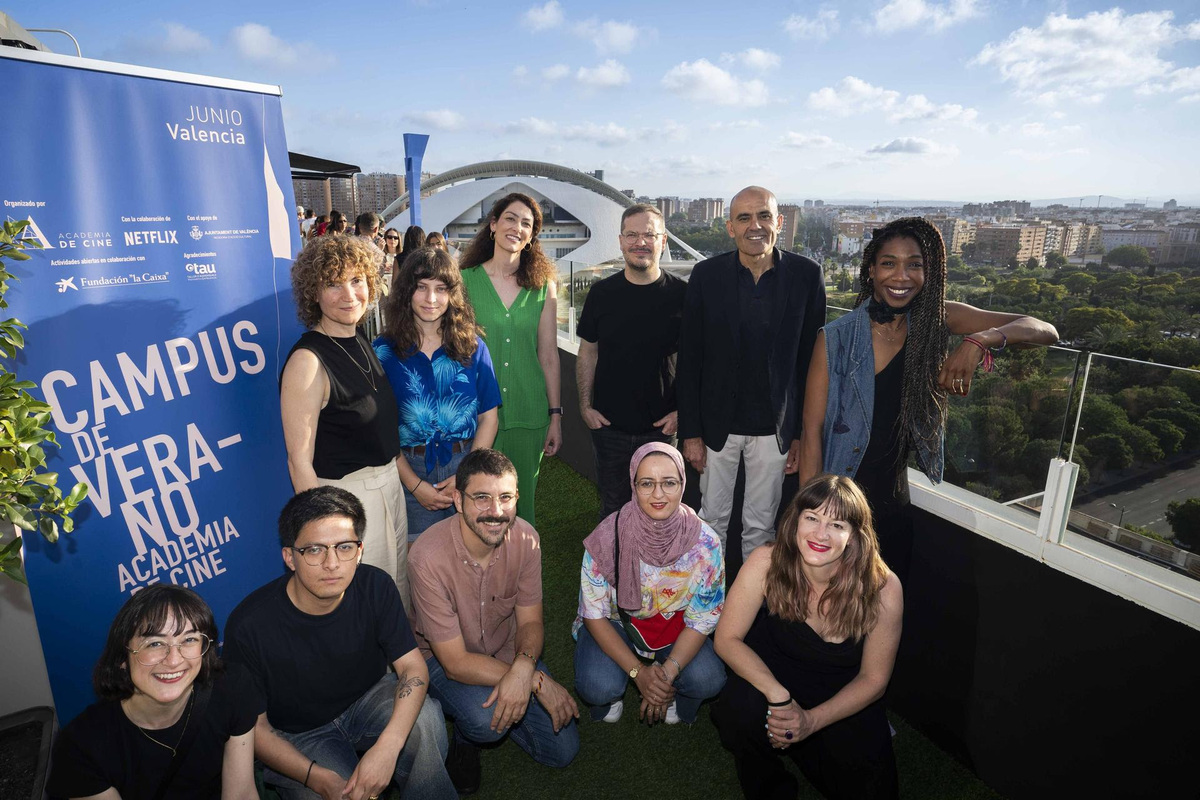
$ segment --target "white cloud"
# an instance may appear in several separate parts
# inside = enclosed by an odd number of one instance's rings
[[[581,67],[576,74],[576,79],[579,83],[596,88],[612,88],[629,83],[631,79],[629,71],[620,63],[613,59],[609,59],[593,68]]]
[[[530,117],[503,126],[504,132],[532,136],[545,137],[563,140],[588,142],[601,146],[614,146],[648,138],[654,135],[654,129],[647,128],[634,131],[612,122],[601,124],[591,122],[571,125],[562,125],[556,122]]]
[[[767,72],[778,68],[782,62],[779,55],[773,52],[756,48],[750,48],[739,53],[722,53],[720,61],[725,64],[740,64],[750,69],[761,72]]]
[[[784,30],[793,40],[826,40],[839,29],[838,12],[834,9],[821,9],[815,17],[807,18],[800,15],[789,16],[784,22]]]
[[[1048,105],[1067,99],[1097,103],[1106,91],[1116,88],[1138,87],[1144,94],[1165,91],[1187,91],[1196,68],[1178,69],[1163,57],[1163,51],[1182,41],[1200,38],[1200,25],[1176,26],[1171,11],[1126,14],[1120,7],[1075,18],[1062,14],[1049,14],[1038,28],[1021,27],[1002,42],[987,44],[970,63],[994,68],[1002,78],[1036,103]]]
[[[517,65],[512,70],[512,76],[523,83],[528,77],[529,71],[525,65]]]
[[[710,130],[742,130],[759,129],[764,126],[758,119],[741,119],[728,121],[710,123],[706,126]]]
[[[627,53],[632,50],[641,33],[633,23],[612,21],[600,22],[594,18],[576,24],[573,30],[579,35],[590,39],[600,54],[616,53],[620,54]]]
[[[1048,139],[1077,136],[1081,134],[1083,129],[1080,125],[1065,125],[1056,129],[1047,127],[1044,123],[1038,122],[1021,124],[1020,131],[1022,135],[1033,138]]]
[[[211,41],[200,33],[181,24],[168,22],[164,24],[165,32],[160,44],[162,52],[175,54],[190,55],[206,52],[211,49],[212,45]]]
[[[561,25],[564,19],[564,15],[558,0],[550,0],[542,6],[533,6],[524,13],[523,18],[526,25],[534,31],[539,31],[551,29]]]
[[[1086,156],[1090,152],[1085,148],[1078,147],[1062,150],[1057,150],[1045,148],[1034,150],[1022,148],[1007,149],[1004,153],[1008,156],[1030,162],[1038,162],[1055,161],[1068,156]]]
[[[917,137],[904,137],[894,139],[888,143],[874,146],[867,150],[867,155],[957,155],[957,149],[951,146],[946,146],[925,138]]]
[[[729,73],[705,59],[700,59],[694,62],[683,62],[669,69],[660,82],[665,88],[687,98],[700,102],[751,107],[764,105],[768,100],[769,93],[766,84],[759,80],[739,80]]]
[[[553,82],[569,76],[571,71],[569,66],[565,64],[556,64],[549,67],[544,68],[541,72],[543,79]]]
[[[291,44],[273,34],[267,26],[255,23],[246,23],[231,30],[230,39],[237,54],[247,61],[282,68],[325,66],[333,61],[326,48],[319,48],[309,43]]]
[[[925,0],[892,0],[885,5],[876,10],[873,15],[875,31],[882,33],[892,33],[920,26],[930,26],[934,31],[939,31],[982,15],[982,0],[950,0],[945,4],[932,3]]]
[[[551,136],[556,134],[558,129],[557,124],[553,122],[534,117],[527,117],[506,125],[505,130],[510,133],[515,133],[540,136]]]
[[[805,134],[792,131],[788,131],[781,140],[781,144],[786,147],[798,149],[828,148],[834,146],[834,140],[829,136],[817,134]]]
[[[461,129],[465,122],[464,118],[460,113],[447,109],[438,109],[436,110],[420,111],[405,113],[404,118],[408,120],[435,130],[444,131],[453,131]]]
[[[970,126],[974,125],[978,116],[977,110],[954,103],[936,104],[922,94],[902,96],[900,92],[873,85],[854,76],[848,76],[832,87],[824,87],[809,94],[808,106],[813,110],[841,116],[878,111],[884,113],[891,122],[926,121],[953,122]]]

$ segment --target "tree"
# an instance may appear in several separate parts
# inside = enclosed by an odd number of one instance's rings
[[[1035,256],[1030,256],[1028,260],[1025,263],[1026,268],[1031,270],[1040,269],[1041,265],[1039,259]]]
[[[1145,247],[1133,245],[1120,245],[1107,253],[1104,258],[1105,262],[1125,267],[1142,268],[1149,266],[1151,262],[1149,252]]]
[[[1086,273],[1076,272],[1063,277],[1062,284],[1072,295],[1083,295],[1089,292],[1093,286],[1097,284],[1097,278]]]
[[[1189,549],[1195,549],[1200,548],[1200,497],[1192,497],[1183,502],[1173,501],[1168,504],[1165,517],[1176,538]]]
[[[1184,431],[1177,426],[1167,420],[1155,418],[1148,418],[1139,423],[1141,427],[1153,434],[1158,441],[1166,456],[1174,455],[1180,451],[1185,435]]]
[[[1094,460],[1091,466],[1092,472],[1101,472],[1107,469],[1123,470],[1132,465],[1134,461],[1134,454],[1132,448],[1125,442],[1123,438],[1113,433],[1104,433],[1090,437],[1087,441],[1087,445],[1093,456]]]
[[[968,262],[973,261],[977,253],[977,243],[973,242],[969,242],[962,245],[962,257]]]
[[[1078,338],[1100,325],[1109,324],[1117,324],[1127,329],[1133,327],[1133,322],[1123,313],[1114,309],[1082,306],[1067,311],[1060,332],[1064,340],[1070,341]]]
[[[1138,278],[1131,273],[1123,272],[1101,281],[1094,288],[1094,293],[1108,297],[1117,297],[1126,295],[1138,285]]]
[[[1046,267],[1057,270],[1065,266],[1069,263],[1067,257],[1061,253],[1056,251],[1052,251],[1046,255]]]
[[[1127,338],[1128,334],[1126,328],[1116,323],[1105,323],[1095,327],[1083,337],[1083,346],[1090,350],[1101,352],[1108,352],[1112,345]]]

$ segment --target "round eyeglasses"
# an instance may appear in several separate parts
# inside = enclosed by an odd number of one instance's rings
[[[485,511],[491,508],[494,502],[498,500],[502,507],[509,507],[517,501],[519,494],[515,492],[513,493],[503,493],[497,496],[485,493],[469,494],[465,496],[471,499],[476,509],[480,511]]]
[[[664,495],[672,496],[678,493],[682,487],[682,483],[679,479],[669,478],[657,481],[648,478],[638,480],[635,484],[638,494],[644,496],[648,496],[653,494],[656,486],[661,488]]]
[[[299,553],[305,562],[311,566],[319,566],[325,562],[327,551],[333,549],[339,561],[349,561],[355,558],[362,548],[362,540],[338,542],[334,545],[316,544],[298,548],[292,547],[295,552]]]
[[[172,648],[177,648],[183,658],[191,660],[198,659],[206,653],[211,645],[211,641],[207,635],[196,633],[186,635],[180,642],[172,643],[164,640],[154,639],[146,642],[139,648],[127,648],[137,661],[144,666],[154,666],[164,661],[168,656]]]

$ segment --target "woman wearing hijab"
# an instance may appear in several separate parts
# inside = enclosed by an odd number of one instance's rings
[[[634,498],[608,517],[584,541],[579,610],[574,627],[576,688],[580,698],[590,705],[593,719],[614,722],[621,718],[626,681],[632,678],[641,695],[640,717],[648,722],[694,722],[701,702],[718,694],[725,682],[724,668],[707,637],[716,627],[724,603],[725,585],[722,552],[717,534],[681,501],[684,487],[684,462],[678,449],[655,441],[636,450],[629,469]]]

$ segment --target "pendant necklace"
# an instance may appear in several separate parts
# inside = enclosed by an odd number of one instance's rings
[[[177,749],[185,734],[189,723],[195,693],[194,688],[188,700],[187,713],[179,739],[173,747],[151,736],[141,726],[134,723],[137,728],[147,739],[164,748],[171,751],[173,757],[176,755]]]
[[[354,337],[363,353],[368,365],[367,370],[360,366],[357,362],[341,344],[337,339],[323,330],[322,323],[319,323],[317,328],[322,334],[327,336],[347,357],[351,362],[364,376],[369,383],[373,391],[377,391],[377,387],[375,377],[370,367],[370,356],[366,351],[361,339],[356,335]]]

